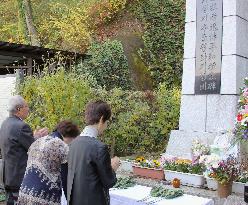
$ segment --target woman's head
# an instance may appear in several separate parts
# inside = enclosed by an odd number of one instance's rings
[[[105,102],[101,101],[90,102],[86,107],[85,113],[85,117],[86,125],[96,125],[98,130],[99,134],[102,134],[105,129],[106,129],[107,125],[107,121],[110,119],[111,115],[111,109],[109,105]]]
[[[56,131],[60,133],[62,135],[64,142],[68,144],[80,134],[80,132],[78,126],[71,121],[69,120],[63,120],[65,121],[61,121],[56,127]]]

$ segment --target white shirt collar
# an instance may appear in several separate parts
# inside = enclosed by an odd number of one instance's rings
[[[95,138],[97,138],[98,134],[98,130],[93,126],[89,125],[88,127],[87,125],[81,133],[80,136],[87,136]]]

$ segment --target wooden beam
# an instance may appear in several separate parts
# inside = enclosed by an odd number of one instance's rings
[[[31,53],[21,53],[17,52],[5,51],[0,50],[0,55],[7,56],[22,57],[26,57],[26,58],[30,57],[40,59],[41,57],[41,55],[35,55]]]
[[[1,66],[0,64],[0,69],[26,69],[30,68],[27,66],[20,66],[22,65],[18,66]]]

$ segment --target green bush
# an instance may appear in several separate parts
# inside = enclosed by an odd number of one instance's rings
[[[109,127],[104,136],[104,141],[109,144],[114,143],[114,152],[120,155],[130,155],[135,153],[158,152],[164,151],[166,144],[167,144],[170,131],[177,128],[179,115],[180,101],[180,92],[177,88],[171,91],[167,90],[165,85],[161,84],[156,92],[149,91],[145,92],[124,91],[120,89],[114,89],[108,92],[98,91],[98,96],[108,102],[111,106],[113,111],[112,122]]]
[[[185,8],[185,0],[136,0],[136,6],[132,6],[132,10],[135,15],[144,25],[145,30],[143,36],[145,48],[140,50],[140,55],[143,60],[148,66],[155,83],[157,87],[157,84],[162,82],[166,83],[167,86],[172,87],[177,86],[181,86],[182,67],[183,53],[183,49]]]
[[[155,92],[148,91],[146,92],[130,91],[119,88],[115,88],[108,91],[105,89],[94,85],[89,78],[77,75],[73,70],[69,73],[64,71],[64,69],[60,69],[56,72],[52,73],[44,72],[41,77],[35,76],[25,78],[25,82],[20,86],[20,94],[23,95],[30,105],[31,113],[28,119],[28,123],[30,123],[33,129],[45,126],[52,130],[59,121],[65,119],[70,119],[78,123],[82,129],[84,127],[83,116],[85,105],[90,101],[98,99],[106,101],[111,105],[112,111],[112,119],[102,139],[103,141],[112,146],[112,154],[116,154],[120,156],[127,156],[135,153],[158,152],[164,151],[171,130],[177,128],[179,109],[180,91],[176,89],[169,91],[163,83]]]
[[[124,54],[123,48],[121,42],[115,40],[113,41],[107,41],[101,44],[96,43],[92,44],[89,49],[88,54],[90,57],[77,66],[78,73],[81,74],[88,73],[92,75],[100,86],[104,87],[108,90],[112,89],[116,87],[120,87],[124,89],[129,89],[131,86],[128,65],[126,56]]]
[[[43,72],[42,78],[38,76],[26,77],[24,83],[20,87],[20,92],[28,102],[31,110],[29,118],[27,120],[31,125],[33,129],[44,126],[49,128],[51,132],[56,124],[60,121],[66,119],[72,119],[78,124],[82,126],[83,115],[82,114],[83,109],[91,97],[91,92],[90,83],[84,78],[73,73],[65,72],[63,68],[54,73]]]

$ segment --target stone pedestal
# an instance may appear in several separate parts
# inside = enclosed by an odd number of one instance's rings
[[[190,153],[190,149],[193,139],[197,137],[210,144],[212,143],[214,138],[222,132],[228,131],[233,129],[235,125],[235,119],[237,111],[237,105],[239,93],[239,89],[243,84],[243,80],[248,74],[248,0],[223,0],[223,25],[222,48],[221,84],[220,94],[199,95],[195,95],[195,75],[196,53],[196,0],[186,0],[186,16],[184,48],[184,55],[181,104],[180,114],[179,129],[171,132],[170,139],[168,144],[166,153],[178,156],[188,156]]]

